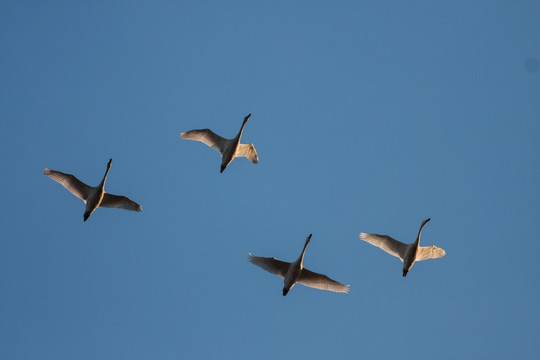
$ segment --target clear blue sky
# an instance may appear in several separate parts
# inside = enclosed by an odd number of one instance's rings
[[[461,1],[434,4],[430,1],[250,1],[228,2],[200,1],[120,2],[0,1],[0,159],[2,164],[0,222],[0,359],[274,359],[278,357],[365,359],[537,358],[540,333],[540,239],[540,3],[533,1]],[[281,296],[282,280],[248,263],[247,253],[293,261],[310,233],[314,234],[303,264],[352,286],[348,295],[297,286],[285,297]],[[144,207],[141,213],[101,208],[83,223],[84,204],[41,172],[44,167],[71,173],[92,186],[100,181],[109,158],[113,159],[106,190],[131,197]],[[422,244],[445,248],[446,258],[418,263],[404,279],[399,260],[358,239],[359,232],[383,233],[412,243],[422,219],[432,217],[422,235]],[[244,142],[254,142],[261,161],[257,166],[238,158],[220,175],[220,155],[201,144],[179,139],[180,131],[208,127],[224,137],[234,137],[247,113],[253,114],[243,134]]]

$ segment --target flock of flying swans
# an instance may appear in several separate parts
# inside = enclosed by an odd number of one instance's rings
[[[296,283],[318,289],[336,292],[347,293],[351,287],[334,280],[323,274],[313,272],[303,267],[303,259],[312,234],[307,237],[302,251],[297,260],[292,263],[281,261],[273,257],[259,257],[249,253],[248,261],[257,266],[284,279],[283,296],[287,295]],[[104,187],[112,162],[110,158],[105,174],[99,185],[92,187],[87,185],[79,180],[73,175],[45,168],[42,173],[63,186],[73,194],[84,201],[86,205],[82,220],[86,221],[98,207],[119,208],[127,210],[140,212],[143,207],[125,196],[115,195],[105,192]],[[359,234],[360,239],[380,248],[391,255],[398,257],[403,263],[402,276],[405,277],[416,261],[445,257],[445,250],[435,246],[420,246],[420,238],[423,227],[431,220],[428,218],[422,222],[416,240],[410,244],[403,243],[387,235],[364,233]],[[241,145],[240,140],[245,126],[251,115],[247,114],[238,133],[233,139],[226,139],[216,134],[209,129],[192,130],[181,133],[180,138],[199,141],[218,151],[222,158],[220,173],[237,157],[245,157],[257,165],[258,161],[258,156],[253,143]]]

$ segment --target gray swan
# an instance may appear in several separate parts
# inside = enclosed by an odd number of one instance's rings
[[[445,256],[445,251],[438,247],[432,245],[432,246],[423,247],[419,246],[421,232],[423,228],[430,220],[430,217],[422,222],[415,242],[408,244],[403,243],[394,239],[387,235],[383,235],[363,233],[359,235],[360,239],[380,248],[390,254],[399,258],[403,263],[402,275],[405,277],[416,261],[420,261],[430,259],[440,258]]]
[[[99,185],[94,187],[89,186],[79,180],[73,175],[64,173],[46,168],[42,172],[55,181],[61,184],[73,194],[84,201],[86,205],[86,208],[83,217],[85,222],[89,217],[98,207],[119,208],[139,212],[142,210],[142,206],[124,196],[120,196],[107,193],[104,190],[105,182],[111,167],[112,159],[110,159],[107,165],[107,169],[103,178]]]
[[[222,173],[229,164],[237,157],[246,157],[256,165],[258,162],[258,156],[253,144],[241,144],[240,141],[244,127],[252,114],[248,114],[244,119],[243,123],[236,137],[232,139],[226,139],[216,134],[209,129],[193,130],[187,131],[180,134],[181,139],[185,139],[199,141],[216,150],[221,154],[222,160],[220,173]]]
[[[349,291],[349,285],[344,285],[336,281],[331,279],[325,275],[313,272],[303,267],[303,258],[312,235],[310,234],[307,238],[302,252],[297,260],[292,263],[281,261],[272,257],[259,257],[249,253],[248,260],[254,264],[269,272],[284,278],[283,297],[287,294],[297,282],[309,287],[337,292],[346,293]]]

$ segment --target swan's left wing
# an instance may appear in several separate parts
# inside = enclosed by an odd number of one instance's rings
[[[269,272],[284,278],[288,270],[290,263],[279,260],[273,257],[262,257],[254,256],[253,254],[249,253],[248,259],[252,264],[256,265]]]
[[[92,188],[79,180],[73,175],[64,173],[46,168],[43,171],[44,175],[49,177],[63,186],[68,190],[74,195],[86,202],[87,199],[92,189]]]
[[[235,157],[245,157],[247,158],[255,164],[259,163],[258,162],[258,155],[252,143],[248,144],[239,144]]]
[[[124,196],[120,196],[107,193],[105,193],[102,201],[100,205],[101,207],[114,208],[120,208],[128,210],[140,212],[142,210],[142,206]]]
[[[316,273],[309,270],[305,268],[302,268],[298,282],[299,283],[306,286],[323,290],[327,290],[336,292],[347,293],[350,287],[349,285],[344,285],[330,278],[325,275]]]
[[[387,235],[383,235],[366,233],[360,233],[360,239],[380,248],[386,252],[394,256],[400,258],[402,262],[406,254],[408,248],[407,244],[405,244]]]
[[[419,247],[416,258],[416,261],[420,261],[430,259],[440,258],[445,256],[445,250],[436,246],[432,245],[432,246],[423,247]]]
[[[216,134],[209,129],[201,129],[199,130],[192,130],[181,133],[180,136],[182,139],[186,139],[190,140],[199,141],[216,150],[222,155],[230,142],[230,140],[222,137]]]

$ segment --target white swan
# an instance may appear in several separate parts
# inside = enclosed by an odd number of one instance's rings
[[[445,256],[445,251],[438,247],[432,245],[432,246],[423,247],[419,246],[420,237],[423,227],[430,221],[430,217],[422,222],[417,237],[416,241],[410,244],[406,244],[396,240],[387,235],[383,235],[363,233],[359,235],[361,239],[371,244],[380,248],[388,253],[401,259],[403,263],[402,275],[405,277],[416,261],[439,258]]]
[[[323,290],[346,293],[349,291],[349,285],[344,285],[322,274],[315,273],[303,267],[303,260],[306,249],[310,241],[312,234],[307,237],[304,247],[300,256],[296,261],[292,263],[284,262],[272,257],[257,257],[249,252],[248,260],[252,263],[260,267],[269,272],[284,278],[283,296],[285,296],[289,291],[297,282],[303,285]]]
[[[111,208],[120,208],[128,210],[140,212],[143,207],[124,196],[120,196],[107,193],[104,190],[105,182],[111,167],[112,159],[110,159],[107,165],[107,169],[103,178],[99,185],[95,187],[90,187],[79,180],[73,175],[64,173],[46,168],[43,171],[43,173],[62,185],[74,195],[85,201],[86,207],[83,217],[85,222],[89,217],[99,206]]]
[[[228,165],[232,162],[235,157],[246,157],[256,165],[258,162],[258,156],[253,144],[240,144],[240,140],[244,127],[251,115],[249,113],[244,119],[243,123],[239,132],[235,138],[231,139],[226,139],[216,134],[209,129],[193,130],[181,133],[180,136],[183,139],[194,140],[199,141],[218,151],[222,155],[221,174]]]

